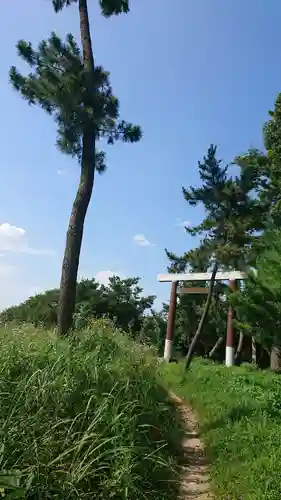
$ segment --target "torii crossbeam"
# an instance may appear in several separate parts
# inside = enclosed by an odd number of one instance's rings
[[[158,282],[172,282],[170,300],[170,302],[164,352],[164,358],[166,361],[170,361],[172,355],[173,335],[176,311],[176,301],[178,293],[200,293],[197,288],[185,289],[178,289],[178,282],[184,282],[193,281],[197,282],[204,281],[211,281],[212,272],[207,272],[201,273],[158,274]],[[234,346],[233,323],[233,310],[229,306],[227,324],[226,349],[225,362],[226,366],[233,366],[234,362]],[[218,281],[229,281],[229,285],[231,289],[235,290],[237,285],[237,281],[245,279],[245,273],[238,271],[223,271],[221,272],[217,272],[215,280]],[[202,288],[202,293],[208,293],[208,289]]]

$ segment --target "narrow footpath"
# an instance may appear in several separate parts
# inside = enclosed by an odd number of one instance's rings
[[[181,477],[181,483],[180,500],[214,500],[214,497],[211,492],[210,484],[210,480],[208,472],[208,467],[204,451],[204,446],[198,435],[198,427],[196,417],[191,408],[186,405],[185,401],[174,394],[170,393],[171,400],[174,402],[180,414],[186,430],[182,444]]]

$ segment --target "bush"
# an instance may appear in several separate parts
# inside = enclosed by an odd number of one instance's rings
[[[281,422],[280,377],[269,372],[254,371],[249,365],[231,369],[226,367],[196,360],[189,371],[184,376],[182,366],[170,364],[162,369],[165,382],[173,391],[186,399],[198,412],[202,436],[206,444],[212,478],[215,488],[216,498],[224,500],[276,500],[281,498]]]
[[[58,340],[53,333],[28,327],[0,331],[0,353],[1,357],[0,380],[0,429],[0,466],[5,477],[0,486],[10,485],[5,492],[21,487],[23,498],[34,499],[131,499],[145,498],[155,500],[169,497],[172,487],[171,477],[175,481],[174,471],[176,462],[173,445],[179,436],[176,418],[167,400],[165,391],[158,385],[154,353],[131,342],[108,322],[99,321],[73,337]]]

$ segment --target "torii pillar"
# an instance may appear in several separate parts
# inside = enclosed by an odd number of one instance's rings
[[[168,362],[171,360],[172,355],[173,337],[176,312],[177,294],[177,290],[178,282],[174,281],[171,286],[170,301],[167,326],[165,342],[164,353],[164,360]]]
[[[225,364],[228,368],[234,365],[234,360],[235,350],[234,343],[235,345],[234,333],[233,320],[235,316],[234,310],[230,305],[228,309],[227,325],[226,346],[225,360]],[[232,291],[235,291],[237,287],[237,281],[235,280],[230,280],[229,282],[229,286]]]

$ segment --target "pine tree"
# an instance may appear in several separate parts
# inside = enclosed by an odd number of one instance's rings
[[[251,178],[254,185],[257,196],[260,209],[263,214],[263,218],[264,226],[268,225],[279,227],[281,222],[281,93],[279,93],[275,102],[274,110],[269,111],[269,119],[264,125],[263,132],[265,152],[252,148],[246,154],[238,156],[234,162],[239,165],[245,175]],[[257,255],[261,248],[257,248]]]
[[[271,370],[281,372],[281,263],[281,232],[277,229],[265,232],[262,238],[264,249],[257,259],[255,272],[249,272],[242,291],[231,294],[230,300],[237,310],[238,314],[240,328],[257,340],[267,349],[270,351],[271,359]]]
[[[254,188],[254,180],[241,170],[240,175],[233,178],[228,174],[228,166],[222,166],[221,160],[216,159],[216,147],[211,146],[203,162],[199,164],[199,174],[202,186],[198,188],[183,189],[184,197],[190,206],[196,206],[201,203],[205,210],[206,215],[201,224],[187,229],[188,233],[194,236],[203,236],[200,247],[200,251],[211,258],[215,256],[221,267],[244,269],[247,264],[252,244],[255,239],[255,232],[261,229],[261,213],[255,198],[251,195]]]
[[[240,166],[242,172],[253,184],[257,202],[256,206],[259,210],[259,216],[260,222],[259,233],[261,236],[266,228],[271,230],[280,227],[281,219],[281,108],[281,93],[277,97],[273,111],[269,111],[269,119],[263,127],[263,131],[265,151],[252,148],[247,153],[236,158],[235,163]],[[252,311],[257,320],[261,310],[252,308],[255,301],[264,300],[267,292],[261,290],[261,285],[255,285],[255,278],[249,277],[247,281],[247,290],[251,290],[251,279],[253,279],[251,295],[253,300],[252,303],[247,301],[247,294],[243,295],[245,310],[248,309],[248,315]],[[267,239],[270,231],[265,233],[265,237],[256,238],[252,245],[250,264],[256,268],[259,255],[268,250]],[[281,366],[281,350],[278,348],[272,351],[272,357],[271,361],[277,365]],[[253,336],[252,341],[254,347],[256,340],[259,340],[260,331],[256,328],[252,330]],[[262,313],[263,321],[266,317],[267,327],[270,330],[270,321],[267,317],[267,311]]]
[[[252,219],[252,225],[253,229],[251,235],[251,241],[248,247],[248,264],[254,266],[258,255],[262,250],[265,241],[260,237],[268,226],[272,223],[271,212],[272,199],[273,194],[269,176],[270,169],[267,154],[256,149],[252,148],[246,154],[235,157],[234,163],[240,168],[241,178],[247,181],[249,186],[249,192],[252,200],[252,206],[249,214]],[[249,221],[251,225],[251,219]]]
[[[60,304],[58,318],[58,332],[64,334],[71,329],[75,304],[77,277],[85,219],[92,194],[95,172],[102,173],[105,169],[105,153],[97,150],[97,144],[100,139],[106,139],[109,145],[120,139],[126,142],[137,142],[141,136],[141,128],[119,119],[119,102],[112,92],[108,73],[102,67],[95,64],[92,47],[87,4],[87,0],[53,0],[53,6],[56,12],[73,3],[78,3],[82,52],[71,34],[68,34],[64,43],[54,32],[47,40],[43,40],[35,50],[30,42],[20,40],[17,45],[19,55],[31,68],[31,73],[25,77],[13,66],[10,71],[10,79],[13,86],[29,104],[41,106],[43,110],[52,116],[57,124],[57,145],[60,151],[77,158],[81,166],[80,181],[71,214],[67,233],[65,251],[62,267],[60,290]],[[114,14],[126,13],[129,9],[128,0],[100,0],[101,13],[108,18]]]
[[[202,237],[198,248],[190,250],[181,257],[165,250],[172,266],[180,266],[183,270],[186,264],[193,269],[192,261],[198,264],[200,258],[202,264],[201,272],[208,267],[212,260],[217,260],[221,268],[230,268],[245,269],[252,258],[252,249],[259,236],[259,232],[264,228],[264,207],[260,205],[259,201],[255,193],[258,189],[257,178],[250,174],[250,170],[240,168],[240,175],[233,178],[228,174],[228,166],[223,166],[221,160],[217,160],[216,155],[217,150],[216,146],[211,145],[203,161],[198,163],[199,174],[202,186],[198,187],[181,188],[185,199],[191,207],[201,204],[205,210],[205,216],[200,225],[185,228],[189,235]]]
[[[266,172],[268,179],[268,184],[266,192],[268,202],[270,203],[270,210],[272,221],[278,226],[280,226],[281,220],[281,93],[279,93],[276,100],[274,110],[269,112],[270,119],[265,123],[263,131],[264,139],[264,144],[267,151],[267,168]]]

